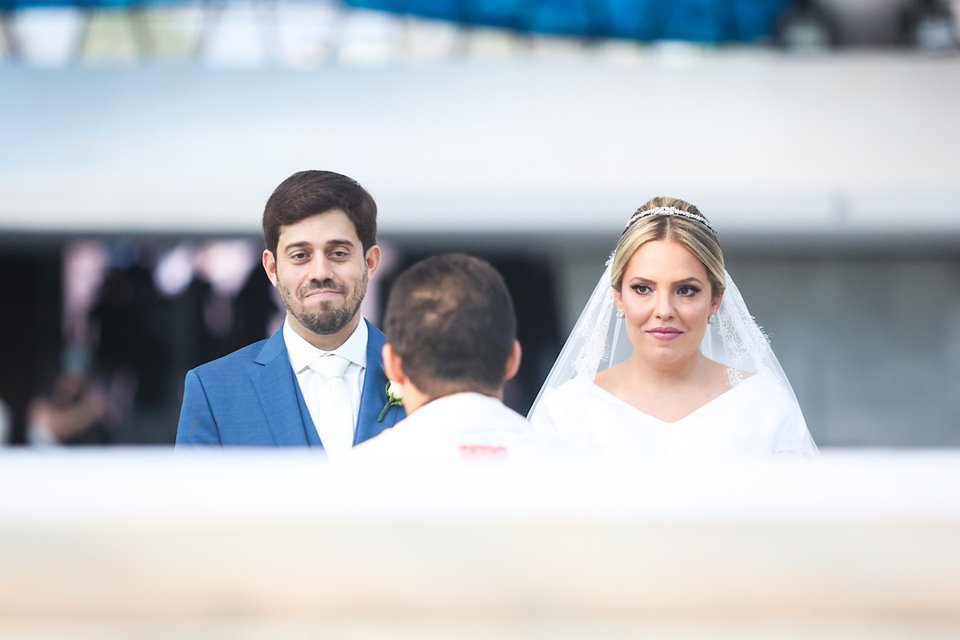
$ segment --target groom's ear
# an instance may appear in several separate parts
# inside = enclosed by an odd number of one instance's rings
[[[401,358],[395,351],[390,343],[386,343],[382,348],[383,366],[388,379],[398,384],[404,384],[406,380]]]
[[[274,254],[269,249],[265,249],[262,254],[262,265],[267,276],[274,287],[277,287],[277,278],[276,271],[277,263]]]
[[[382,254],[381,249],[378,245],[372,245],[365,253],[364,257],[365,265],[368,271],[368,277],[372,278],[378,270],[381,263]]]

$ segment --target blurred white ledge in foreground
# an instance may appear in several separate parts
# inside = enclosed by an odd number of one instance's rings
[[[359,637],[632,637],[641,631],[663,637],[805,637],[829,632],[834,637],[949,637],[960,630],[960,452],[828,452],[819,459],[713,466],[631,469],[576,465],[370,468],[333,465],[305,452],[262,451],[218,452],[113,450],[72,453],[6,453],[0,456],[0,636],[26,630],[58,637],[128,637],[147,628],[195,638],[223,632],[233,637],[311,637],[322,632]]]

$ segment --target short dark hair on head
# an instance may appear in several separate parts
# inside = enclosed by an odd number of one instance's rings
[[[420,391],[433,397],[464,391],[497,392],[503,385],[506,366],[516,335],[516,316],[511,296],[500,273],[484,260],[463,254],[446,254],[428,258],[417,263],[402,273],[392,286],[387,304],[384,324],[387,340],[402,360],[405,373]]]
[[[365,252],[376,243],[376,228],[377,206],[371,195],[356,181],[344,175],[328,171],[308,170],[293,174],[276,187],[265,205],[262,223],[266,248],[276,255],[281,227],[295,223],[314,215],[337,209],[344,211],[352,222]]]

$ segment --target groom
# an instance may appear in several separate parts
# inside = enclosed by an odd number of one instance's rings
[[[192,445],[306,446],[323,447],[328,456],[336,457],[392,426],[405,415],[403,409],[388,402],[382,360],[383,334],[358,312],[370,279],[380,266],[381,252],[376,243],[376,205],[369,193],[350,177],[327,171],[301,171],[280,184],[267,201],[263,216],[264,249],[261,263],[287,311],[283,327],[271,337],[187,372],[176,441],[177,446]]]

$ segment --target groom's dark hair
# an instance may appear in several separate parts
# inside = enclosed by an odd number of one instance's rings
[[[501,275],[487,261],[463,254],[446,254],[428,258],[417,263],[402,273],[392,285],[386,309],[384,327],[387,339],[401,359],[405,373],[419,390],[433,397],[464,391],[476,391],[494,395],[503,386],[507,362],[516,336],[516,316],[511,296]]]
[[[355,180],[347,176],[329,171],[307,170],[295,173],[278,185],[266,203],[262,220],[265,248],[276,256],[281,228],[286,225],[294,224],[306,218],[332,210],[342,210],[350,219],[365,252],[376,243],[377,219],[377,206],[371,195]]]

